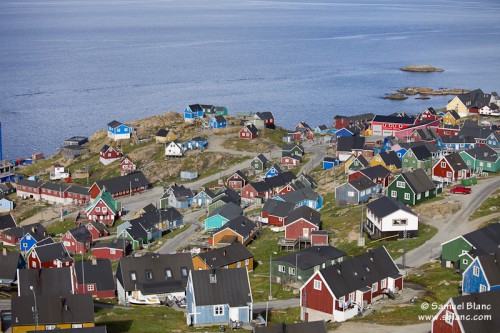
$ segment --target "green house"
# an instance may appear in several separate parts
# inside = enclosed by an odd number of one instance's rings
[[[425,200],[437,196],[437,188],[422,168],[417,170],[405,172],[397,176],[389,185],[387,189],[387,195],[405,204],[414,205]]]
[[[500,170],[500,158],[495,150],[490,147],[486,145],[487,146],[481,146],[463,151],[459,153],[462,158],[465,162],[469,169],[479,172],[485,171],[486,172],[496,172]]]
[[[432,168],[432,155],[425,145],[409,148],[403,156],[402,159],[402,166],[404,171],[410,171],[418,169],[422,169],[426,171]]]
[[[144,244],[148,244],[148,234],[145,229],[144,229],[138,224],[133,224],[121,232],[118,236],[120,238],[125,239],[129,241],[133,250],[135,251],[143,248]]]
[[[442,249],[441,256],[441,264],[443,267],[454,268],[463,271],[469,266],[476,256],[496,252],[500,244],[500,223],[493,223],[493,224],[464,235],[459,236],[441,244]]]
[[[355,171],[368,167],[370,164],[363,155],[359,155],[359,156],[352,155],[347,161],[345,161],[344,167],[345,169],[345,173],[349,174]]]
[[[214,110],[217,115],[221,115],[224,116],[228,114],[228,111],[226,107],[217,106],[213,108],[215,109]]]
[[[255,170],[259,171],[263,171],[269,167],[270,163],[270,161],[262,154],[260,154],[254,158],[251,162],[251,167]]]
[[[271,275],[273,280],[278,283],[294,282],[297,281],[303,283],[309,279],[316,271],[343,261],[346,257],[346,253],[334,247],[328,246],[313,246],[306,249],[272,260],[271,269]]]

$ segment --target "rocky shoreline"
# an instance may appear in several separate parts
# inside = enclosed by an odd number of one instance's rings
[[[397,92],[389,94],[384,97],[385,99],[398,100],[404,100],[411,96],[419,95],[420,96],[415,98],[419,99],[429,99],[429,96],[438,96],[453,95],[457,95],[469,92],[471,90],[456,88],[440,88],[436,90],[431,88],[421,87],[408,87],[406,88],[397,89]]]

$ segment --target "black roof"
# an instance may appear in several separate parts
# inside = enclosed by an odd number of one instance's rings
[[[62,243],[52,243],[48,244],[34,247],[33,251],[36,251],[38,257],[42,263],[54,260],[59,260],[63,262],[71,261],[72,259],[66,249]]]
[[[260,193],[261,192],[266,192],[270,190],[270,188],[269,184],[265,181],[261,181],[257,182],[250,183],[250,184],[256,191]],[[274,178],[273,176],[272,178]]]
[[[376,115],[373,119],[372,121],[375,122],[398,123],[396,124],[414,124],[416,119],[416,118],[404,116],[378,115]]]
[[[19,252],[14,252],[8,251],[5,247],[1,253],[0,251],[0,280],[10,280],[15,281],[18,267],[21,259],[22,262],[22,257]]]
[[[450,113],[450,114],[453,118],[457,119],[457,120],[461,118],[459,114],[454,110],[448,110],[447,114],[448,113]]]
[[[140,219],[134,219],[130,221],[130,226],[126,228],[127,229],[125,231],[129,234],[132,239],[137,241],[141,239],[145,239],[147,237],[148,233],[144,225],[146,225],[146,227],[149,227],[149,223],[148,223],[143,220],[139,218]]]
[[[8,214],[4,215],[0,215],[0,230],[16,227],[16,224],[13,216],[11,215],[13,214]]]
[[[206,252],[201,252],[198,256],[208,267],[213,268],[221,268],[228,265],[243,261],[247,259],[253,258],[253,254],[242,244],[238,242],[224,247],[214,249]]]
[[[59,192],[65,192],[70,186],[63,184],[54,183],[46,182],[41,187],[42,189],[46,189]]]
[[[156,136],[159,137],[166,137],[168,135],[169,131],[169,130],[161,128],[157,131]]]
[[[370,179],[368,179],[367,176],[352,180],[351,179],[348,183],[357,190],[360,191],[362,191],[376,186],[376,184]]]
[[[282,146],[282,150],[285,151],[289,151],[296,147],[300,149],[303,153],[304,152],[304,148],[301,144],[291,143],[286,143]]]
[[[258,129],[254,126],[256,125],[250,124],[245,126],[251,133],[255,135],[256,134],[258,133]]]
[[[238,216],[243,214],[243,209],[239,206],[233,203],[234,202],[230,202],[218,207],[214,210],[208,215],[209,217],[217,215],[220,215],[230,220]]]
[[[215,232],[218,232],[225,229],[230,229],[242,236],[245,237],[249,236],[255,230],[257,226],[256,223],[249,219],[245,217],[240,215],[235,218],[232,219],[226,223]]]
[[[497,251],[493,253],[489,253],[484,255],[479,256],[478,259],[479,260],[490,286],[496,286],[500,285],[500,249],[497,249]]]
[[[294,191],[286,193],[282,195],[280,195],[280,198],[284,200],[286,202],[290,202],[296,204],[304,200],[317,200],[319,196],[315,191],[308,187],[304,187],[297,189]]]
[[[415,170],[402,173],[401,175],[408,185],[412,188],[415,193],[422,193],[436,188],[435,185],[425,172],[423,169],[417,169]]]
[[[89,222],[92,226],[100,232],[106,231],[109,235],[110,232],[106,225],[101,222]]]
[[[296,177],[292,172],[288,171],[286,172],[281,172],[276,175],[276,176],[264,178],[264,182],[272,189],[283,187],[287,185],[297,178]]]
[[[38,188],[43,185],[43,182],[33,181],[26,178],[22,178],[17,181],[17,186],[24,186],[32,188]]]
[[[465,152],[475,159],[480,160],[494,162],[496,162],[499,157],[496,151],[490,147],[486,145],[484,146],[478,146],[474,148],[466,150]]]
[[[464,235],[462,236],[474,246],[474,253],[477,255],[483,255],[488,253],[492,253],[498,250],[500,246],[500,223],[496,222],[485,227]]]
[[[89,189],[84,187],[76,186],[71,186],[65,191],[67,192],[74,193],[82,195],[89,196]]]
[[[98,259],[94,261],[86,260],[82,262],[78,262],[74,264],[75,272],[78,284],[86,284],[95,283],[97,291],[107,291],[116,289],[115,285],[113,272],[110,259]]]
[[[245,306],[252,302],[250,285],[246,268],[232,268],[228,269],[223,269],[201,270],[191,271],[191,275],[193,287],[194,297],[197,306],[227,304],[232,307]]]
[[[442,137],[441,139],[442,143],[474,143],[476,142],[473,136],[463,136],[455,135],[457,136],[446,137]]]
[[[113,128],[115,128],[121,125],[122,125],[122,123],[118,121],[114,120],[109,123],[107,125]]]
[[[295,266],[296,262],[298,267],[302,270],[306,270],[316,266],[320,265],[329,261],[338,259],[347,256],[345,252],[337,248],[330,246],[312,246],[303,250],[274,259],[273,261],[278,262],[286,262]]]
[[[34,224],[28,225],[15,227],[4,230],[3,233],[4,234],[11,236],[15,238],[21,238],[28,233],[30,233],[34,238],[36,233],[43,236],[46,235],[46,231],[45,227],[41,224],[40,223],[36,223]]]
[[[421,128],[416,130],[419,136],[424,140],[430,141],[435,140],[439,137],[437,133],[434,128],[430,127],[428,128]]]
[[[419,146],[418,146],[410,148],[417,160],[421,161],[426,160],[432,157],[432,155],[426,145],[421,145]]]
[[[391,172],[386,168],[381,165],[378,165],[374,166],[359,170],[360,174],[361,173],[371,180],[378,178],[384,178],[391,174]]]
[[[470,91],[469,92],[457,95],[457,97],[461,100],[463,104],[469,108],[473,107],[477,107],[480,108],[486,105],[489,105],[491,98],[491,94],[488,94],[484,93],[481,89],[478,89]]]
[[[47,296],[45,295],[37,297],[38,320],[38,324],[42,326],[51,324],[94,323],[93,300],[91,294],[69,294],[53,295]],[[35,305],[33,294],[25,296],[14,296],[11,298],[12,312],[12,320],[13,326],[35,326],[35,321],[32,310]]]
[[[307,206],[300,206],[289,213],[287,217],[286,224],[287,225],[288,225],[302,218],[318,226],[320,225],[320,220],[321,214],[313,209]]]
[[[141,171],[137,171],[126,175],[117,177],[105,180],[97,181],[96,184],[102,190],[104,186],[107,191],[112,194],[120,192],[129,191],[127,190],[146,186],[147,188],[150,184],[149,180],[147,179]]]
[[[74,237],[77,242],[81,243],[86,241],[90,238],[92,241],[92,235],[85,225],[80,225],[79,227],[69,230],[69,233]]]
[[[278,325],[274,325],[262,327],[254,327],[254,333],[327,333],[326,327],[324,321],[309,321],[311,322],[291,323],[287,323],[283,322],[282,324]]]
[[[99,242],[94,244],[92,248],[94,249],[97,248],[107,248],[118,249],[123,250],[123,249],[128,247],[130,243],[127,241],[121,238],[116,238],[112,240],[105,242]]]
[[[323,161],[326,162],[334,162],[338,160],[334,157],[331,157],[327,156],[325,157],[324,157]]]
[[[265,202],[265,203],[262,209],[262,212],[267,212],[269,215],[281,217],[286,217],[295,207],[295,203],[281,201],[281,200],[270,199]]]
[[[73,274],[71,267],[63,267],[61,268],[51,268],[25,269],[19,270],[18,285],[18,292],[20,296],[32,296],[34,291],[37,296],[57,296],[63,294],[72,293],[74,289],[72,274]],[[33,286],[33,292],[30,290],[30,286]]]
[[[456,171],[464,169],[468,169],[468,167],[466,163],[458,152],[454,152],[456,153],[452,153],[445,156],[444,157],[448,162],[452,168]]]
[[[264,164],[268,163],[270,161],[262,154],[257,155],[255,158],[258,159]]]
[[[462,296],[452,298],[457,313],[459,317],[458,319],[463,327],[463,332],[474,332],[489,333],[498,332],[500,325],[500,316],[497,315],[500,313],[500,290],[496,290],[492,291],[482,292],[481,293]],[[489,315],[488,320],[465,320],[465,318],[481,318],[486,315]],[[465,304],[472,304],[475,306],[462,306]]]
[[[256,112],[256,114],[259,118],[263,120],[274,119],[273,113],[268,111],[264,112]]]
[[[398,157],[395,151],[390,150],[390,151],[383,152],[379,153],[379,155],[387,166],[393,165],[398,169],[400,169],[402,166],[401,160]]]
[[[367,204],[367,208],[378,218],[382,218],[399,210],[402,210],[413,215],[417,216],[417,214],[412,211],[409,207],[402,203],[386,196],[383,196]]]
[[[215,115],[214,117],[217,123],[225,122],[226,120],[224,116],[220,115]]]
[[[479,139],[486,139],[491,133],[496,132],[490,129],[477,126],[470,126],[464,127],[466,126],[462,127],[458,134],[459,137],[471,137]]]
[[[319,271],[324,278],[326,283],[337,299],[350,293],[367,287],[371,287],[373,283],[377,282],[388,277],[400,274],[399,270],[394,262],[384,247],[380,247],[331,266],[330,266]]]
[[[116,277],[126,291],[129,291],[137,289],[141,290],[144,294],[173,292],[178,291],[184,291],[187,283],[189,270],[193,271],[193,263],[190,253],[162,254],[157,254],[149,253],[141,257],[129,257],[121,258],[116,272]],[[152,271],[152,280],[147,280],[146,275],[146,271]],[[170,270],[172,277],[166,278],[167,270]],[[135,273],[136,280],[133,282],[131,273]],[[186,272],[187,268],[187,274],[183,277],[182,271]]]
[[[357,150],[361,150],[364,148],[365,144],[365,137],[359,136],[342,136],[337,139],[337,151],[346,151]]]

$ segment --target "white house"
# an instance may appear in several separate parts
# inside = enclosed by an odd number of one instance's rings
[[[55,164],[54,167],[54,171],[50,173],[50,180],[59,180],[64,178],[68,178],[70,177],[70,173],[66,170],[64,166],[62,166],[59,164]]]
[[[116,140],[123,139],[129,139],[131,136],[132,128],[115,120],[113,120],[113,121],[107,124],[107,133],[108,137],[116,141]]]
[[[366,216],[367,220],[364,229],[372,239],[384,238],[392,236],[395,238],[404,238],[406,232],[406,237],[409,238],[418,236],[418,232],[419,218],[417,214],[412,211],[409,207],[402,203],[385,196],[383,196],[367,204],[366,209]]]
[[[174,157],[183,157],[186,150],[180,142],[172,141],[165,147],[165,156]]]

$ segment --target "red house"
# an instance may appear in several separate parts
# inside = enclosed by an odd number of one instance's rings
[[[356,171],[348,176],[348,180],[350,181],[361,178],[366,177],[372,181],[377,184],[381,184],[384,188],[388,186],[392,179],[392,173],[386,168],[381,165],[375,165],[377,166],[370,167]]]
[[[252,124],[251,124],[243,127],[239,132],[239,138],[244,139],[253,139],[257,137],[259,133],[258,134],[258,129]]]
[[[91,248],[92,256],[98,259],[106,259],[117,260],[121,258],[126,256],[131,250],[131,245],[128,241],[118,238],[107,242],[103,242],[97,243]]]
[[[300,156],[291,155],[289,156],[283,156],[281,159],[281,165],[289,169],[292,169],[300,165],[300,163],[302,159]]]
[[[429,121],[441,119],[442,117],[437,114],[436,110],[431,107],[430,107],[425,110],[424,110],[420,116],[420,120],[423,121]]]
[[[67,231],[63,236],[61,240],[65,247],[68,252],[72,254],[81,253],[87,253],[90,249],[92,245],[92,235],[86,227],[82,225],[74,229]]]
[[[373,119],[371,125],[372,135],[383,136],[395,136],[397,132],[411,126],[416,124],[419,122],[417,118],[410,117],[405,115],[391,116],[386,116],[376,115]]]
[[[63,243],[53,243],[39,246],[34,246],[31,251],[29,255],[28,262],[28,268],[58,268],[72,266],[74,260],[67,251]]]
[[[443,126],[436,128],[436,130],[437,134],[441,137],[453,137],[459,134],[460,130],[460,126],[458,125],[443,125]]]
[[[137,168],[135,164],[127,157],[124,157],[120,163],[120,172],[121,176],[123,176],[131,173],[135,171],[136,171]]]
[[[242,189],[248,182],[248,180],[246,176],[239,170],[232,175],[227,179],[227,186],[232,188],[235,189]]]
[[[72,186],[67,189],[65,193],[68,200],[69,201],[76,204],[81,205],[85,205],[89,203],[90,201],[90,195],[87,188],[76,186]]]
[[[310,243],[312,232],[313,231],[319,230],[320,224],[320,213],[314,210],[307,206],[300,206],[289,213],[286,219],[285,228],[285,240],[288,241],[296,241],[296,240],[308,243]]]
[[[328,232],[329,231],[323,230],[313,230],[311,233],[311,246],[318,246],[322,245],[326,246],[329,245]]]
[[[85,260],[74,264],[77,283],[77,294],[92,294],[92,296],[100,299],[109,298],[114,298],[116,289],[114,279],[111,261],[107,259],[103,259],[99,260]]]
[[[366,114],[362,114],[351,116],[346,116],[338,115],[334,117],[334,126],[336,129],[340,129],[349,127],[349,126],[358,124],[365,125],[365,124],[369,125],[369,124],[375,116],[373,113],[364,113]]]
[[[280,227],[283,227],[286,221],[288,214],[295,208],[295,204],[281,201],[279,200],[269,199],[271,200],[267,200],[262,209],[260,221],[263,223]]]
[[[500,312],[500,290],[493,290],[470,295],[466,295],[450,298],[445,305],[439,308],[439,312],[432,318],[432,333],[468,333],[491,332],[497,332],[500,325],[500,319],[498,315]]]
[[[254,116],[257,119],[263,122],[265,128],[275,129],[275,120],[274,116],[272,112],[267,111],[265,112],[256,112]]]
[[[452,153],[443,157],[433,166],[432,171],[432,179],[439,181],[453,182],[464,179],[469,178],[471,174],[471,171],[468,167],[465,162],[462,158],[459,153]]]
[[[267,183],[263,181],[258,181],[260,182],[250,183],[248,184],[242,188],[241,195],[242,199],[246,199],[248,201],[252,201],[256,198],[261,198],[265,199],[269,198],[272,194],[272,189]]]
[[[88,229],[92,236],[92,239],[95,240],[99,238],[109,236],[110,232],[108,228],[102,223],[98,222],[90,222],[86,224],[86,228]]]
[[[18,197],[34,198],[35,200],[39,200],[41,196],[41,187],[43,184],[42,182],[34,181],[23,178],[19,180],[18,180],[16,184],[16,192]]]
[[[86,208],[85,213],[89,221],[100,222],[112,226],[116,220],[121,217],[121,203],[116,201],[111,195],[110,193],[104,190],[96,197],[90,205]]]
[[[100,162],[105,165],[107,165],[113,162],[114,161],[119,159],[123,157],[123,154],[112,147],[107,145],[105,145],[101,148],[100,153]]]
[[[394,262],[384,247],[380,247],[352,258],[322,269],[313,274],[300,289],[301,320],[310,321],[323,320],[327,321],[340,322],[347,320],[356,316],[377,299],[382,298],[384,294],[394,295],[403,289],[403,278]]]
[[[88,191],[90,194],[90,198],[93,199],[97,197],[101,192],[104,188],[108,192],[115,198],[123,196],[129,196],[133,193],[142,192],[148,189],[151,185],[149,181],[141,171],[137,171],[126,175],[104,180],[99,181],[94,183]]]
[[[295,192],[296,188],[293,184],[287,184],[287,185],[278,190],[276,196],[280,196],[286,194],[286,193]]]

